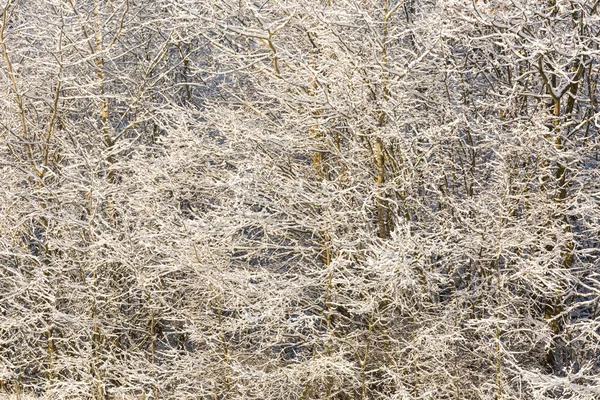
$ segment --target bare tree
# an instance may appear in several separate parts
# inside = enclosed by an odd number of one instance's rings
[[[0,389],[8,394],[50,398],[297,399],[517,399],[595,399],[600,391],[598,224],[598,4],[582,1],[434,1],[417,0],[239,1],[34,0],[3,3],[0,35],[2,94],[0,160]]]

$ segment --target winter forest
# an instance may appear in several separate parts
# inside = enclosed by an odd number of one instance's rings
[[[172,400],[558,399],[599,400],[600,396],[600,0],[0,0],[0,398],[15,399]]]

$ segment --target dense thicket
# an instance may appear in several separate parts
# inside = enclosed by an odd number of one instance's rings
[[[2,0],[0,30],[0,391],[8,395],[63,399],[593,399],[600,397],[600,231],[599,106],[600,2],[579,0],[262,0]]]

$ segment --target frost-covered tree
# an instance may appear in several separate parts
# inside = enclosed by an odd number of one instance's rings
[[[334,0],[242,1],[36,0],[3,2],[0,35],[2,94],[0,161],[3,177],[0,186],[0,389],[9,394],[59,398],[419,399],[432,398],[475,399],[593,399],[600,393],[600,340],[598,240],[598,5],[584,1],[502,1]]]

